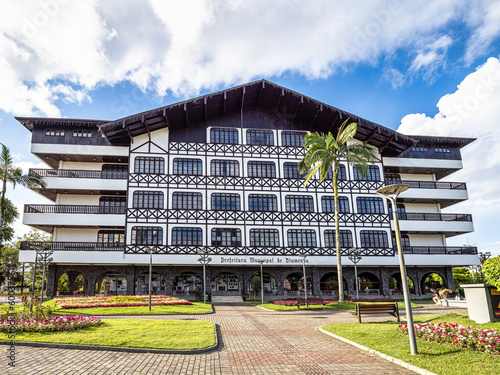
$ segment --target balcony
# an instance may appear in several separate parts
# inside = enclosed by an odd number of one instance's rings
[[[472,216],[469,214],[452,214],[430,213],[422,213],[398,212],[398,218],[400,221],[400,230],[411,233],[422,232],[439,233],[443,233],[446,237],[450,237],[454,235],[472,232],[474,230],[472,222]]]
[[[20,250],[37,250],[42,249],[46,250],[63,251],[124,251],[125,247],[125,243],[110,243],[88,242],[51,242],[29,241],[21,241]]]
[[[45,229],[57,226],[77,227],[82,226],[125,226],[125,217],[126,207],[120,207],[88,206],[84,205],[24,205],[23,224]]]
[[[406,254],[414,254],[437,255],[447,254],[450,255],[478,255],[477,247],[448,247],[428,246],[430,247],[424,246],[404,246],[402,251]]]
[[[30,169],[29,174],[43,178],[47,186],[45,192],[37,188],[32,188],[49,199],[55,201],[57,194],[69,193],[74,194],[90,194],[95,192],[97,194],[120,190],[125,191],[127,187],[128,172],[124,172],[88,170]]]
[[[398,201],[409,203],[440,203],[441,207],[444,208],[451,205],[468,199],[468,196],[466,184],[461,182],[420,181],[402,180],[404,181],[390,180],[386,180],[385,185],[398,184],[406,184],[411,188],[404,192],[398,197]]]
[[[410,157],[402,158],[403,157],[392,158],[386,157],[383,159],[385,171],[391,173],[401,173],[424,174],[434,174],[439,179],[440,179],[458,170],[462,169],[463,165],[461,160],[456,158],[452,158],[452,155],[444,154],[438,154],[443,157],[450,156],[450,158],[435,159],[429,158],[414,158]]]

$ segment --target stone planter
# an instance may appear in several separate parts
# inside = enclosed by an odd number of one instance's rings
[[[464,289],[469,318],[477,323],[483,323],[500,321],[500,293],[495,287],[484,284],[466,284],[459,286]]]

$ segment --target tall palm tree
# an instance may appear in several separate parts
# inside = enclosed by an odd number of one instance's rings
[[[366,143],[356,142],[348,142],[355,136],[357,129],[357,124],[353,122],[347,125],[348,119],[339,127],[336,137],[330,132],[326,134],[314,133],[306,135],[304,139],[304,147],[307,151],[303,159],[299,162],[298,171],[305,174],[304,188],[308,182],[319,170],[319,177],[322,182],[325,179],[331,169],[333,173],[332,182],[334,194],[334,204],[335,234],[337,265],[339,302],[344,302],[344,296],[341,257],[339,225],[338,212],[338,181],[340,165],[340,160],[345,159],[349,164],[354,166],[361,176],[365,178],[370,164],[374,164],[379,159],[373,154],[374,148]]]
[[[2,184],[0,215],[0,248],[3,243],[3,237],[4,217],[6,206],[6,202],[5,198],[7,186],[7,182],[11,182],[14,188],[18,184],[24,186],[35,185],[45,190],[45,184],[42,178],[35,175],[25,175],[20,168],[14,167],[11,152],[4,144],[1,144],[0,159],[0,180]]]

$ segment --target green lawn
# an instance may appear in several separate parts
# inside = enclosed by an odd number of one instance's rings
[[[284,306],[268,303],[252,302],[253,305],[260,306],[267,309],[271,310],[282,311],[296,311],[298,310],[296,306]],[[349,310],[354,310],[356,303],[354,302],[346,302],[342,303],[330,303],[324,305],[324,309]],[[300,310],[314,310],[321,309],[321,305],[309,305],[306,309],[305,305],[301,305]],[[404,302],[398,302],[398,307],[400,311],[405,308]],[[412,308],[421,306],[412,302]],[[373,302],[359,302],[362,304],[373,304]]]
[[[498,373],[500,366],[500,355],[483,353],[461,349],[453,345],[428,342],[417,338],[418,356],[410,356],[409,338],[399,332],[397,328],[400,323],[389,321],[382,323],[366,323],[334,324],[323,326],[323,329],[394,357],[441,375],[448,375],[493,374]],[[472,326],[500,330],[500,323],[477,324],[473,321],[469,320],[466,313],[453,313],[455,314],[414,316],[415,323],[431,322],[436,323],[440,322],[459,323],[465,326]]]
[[[213,312],[211,304],[195,303],[194,301],[192,305],[183,305],[161,306],[152,306],[151,312],[149,312],[148,306],[111,307],[78,308],[74,309],[55,309],[53,314],[60,315],[75,315],[73,314],[82,315],[123,315],[164,314],[200,314]],[[54,302],[50,301],[43,304],[45,305],[54,306]]]
[[[31,333],[16,333],[15,341],[21,341],[59,343],[86,345],[111,346],[184,350],[204,348],[215,344],[214,326],[212,322],[204,321],[190,321],[127,319],[106,319],[100,327],[92,327],[79,330],[63,332]],[[0,340],[7,340],[7,333],[0,333]]]

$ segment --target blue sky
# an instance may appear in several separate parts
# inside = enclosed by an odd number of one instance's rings
[[[424,0],[411,2],[395,1],[358,1],[355,6],[339,1],[312,1],[305,5],[300,1],[217,1],[167,2],[155,0],[71,2],[67,0],[1,2],[0,10],[0,141],[10,147],[18,164],[26,169],[41,163],[29,153],[30,133],[14,120],[14,116],[68,117],[112,120],[120,117],[253,80],[264,78],[403,133],[474,137],[479,139],[463,151],[465,169],[447,179],[468,182],[470,201],[450,207],[447,212],[471,212],[474,216],[476,232],[467,236],[470,243],[478,245],[481,250],[500,254],[500,242],[496,221],[500,209],[499,182],[500,154],[496,146],[500,140],[497,122],[500,117],[500,1],[479,1]],[[45,203],[44,199],[22,188],[10,189],[8,195],[20,207],[25,203]],[[458,236],[449,240],[450,245],[461,245],[467,242],[466,236]],[[16,229],[19,235],[28,230],[17,222]]]

